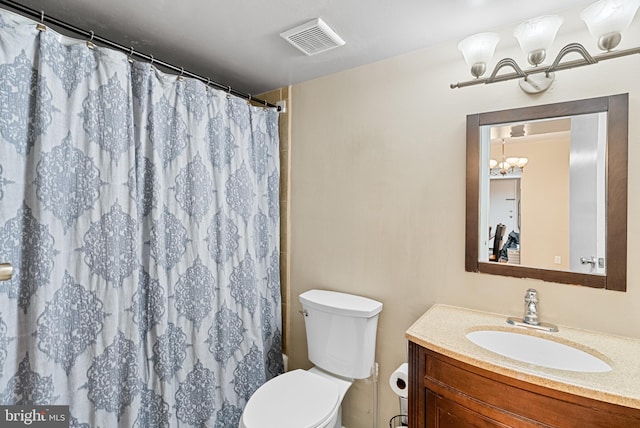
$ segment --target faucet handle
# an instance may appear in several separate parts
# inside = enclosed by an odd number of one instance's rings
[[[530,288],[526,291],[525,298],[525,302],[529,303],[534,302],[532,303],[536,303],[538,302],[537,291],[536,289]]]
[[[523,318],[523,321],[528,324],[535,325],[540,325],[539,318],[537,311],[537,305],[538,301],[537,294],[537,290],[531,288],[526,291],[525,297],[525,314]]]

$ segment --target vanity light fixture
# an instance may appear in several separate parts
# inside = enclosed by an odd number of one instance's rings
[[[589,31],[596,40],[599,48],[604,52],[593,57],[580,43],[569,43],[560,50],[551,65],[547,66],[542,65],[564,19],[556,15],[542,16],[525,21],[515,29],[514,35],[532,67],[523,70],[513,58],[504,58],[498,61],[489,77],[482,79],[500,37],[495,33],[480,33],[464,39],[458,46],[475,79],[449,85],[452,89],[481,84],[486,84],[516,79],[520,79],[520,86],[523,91],[532,94],[543,92],[553,83],[556,71],[584,66],[606,60],[640,53],[640,47],[617,51],[613,50],[619,45],[622,38],[622,32],[629,27],[640,5],[640,0],[600,0],[583,10],[580,17],[586,24]],[[578,53],[582,58],[576,60],[561,62],[568,53]],[[503,67],[510,67],[515,71],[498,75]]]

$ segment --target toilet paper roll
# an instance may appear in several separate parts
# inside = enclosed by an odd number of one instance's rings
[[[404,398],[408,397],[408,363],[403,363],[393,372],[389,380],[390,386],[394,393],[400,397]]]

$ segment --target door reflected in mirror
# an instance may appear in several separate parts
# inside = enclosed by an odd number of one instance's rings
[[[614,96],[467,115],[467,201],[465,269],[470,272],[541,279],[547,281],[626,291],[627,213],[628,93]]]

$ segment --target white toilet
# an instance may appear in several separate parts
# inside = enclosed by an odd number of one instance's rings
[[[378,315],[382,309],[382,303],[364,297],[324,290],[310,290],[300,295],[306,328],[309,359],[315,366],[307,371],[298,369],[277,376],[260,387],[248,401],[240,421],[240,428],[341,428],[341,402],[354,379],[362,379],[370,376],[374,360]]]

